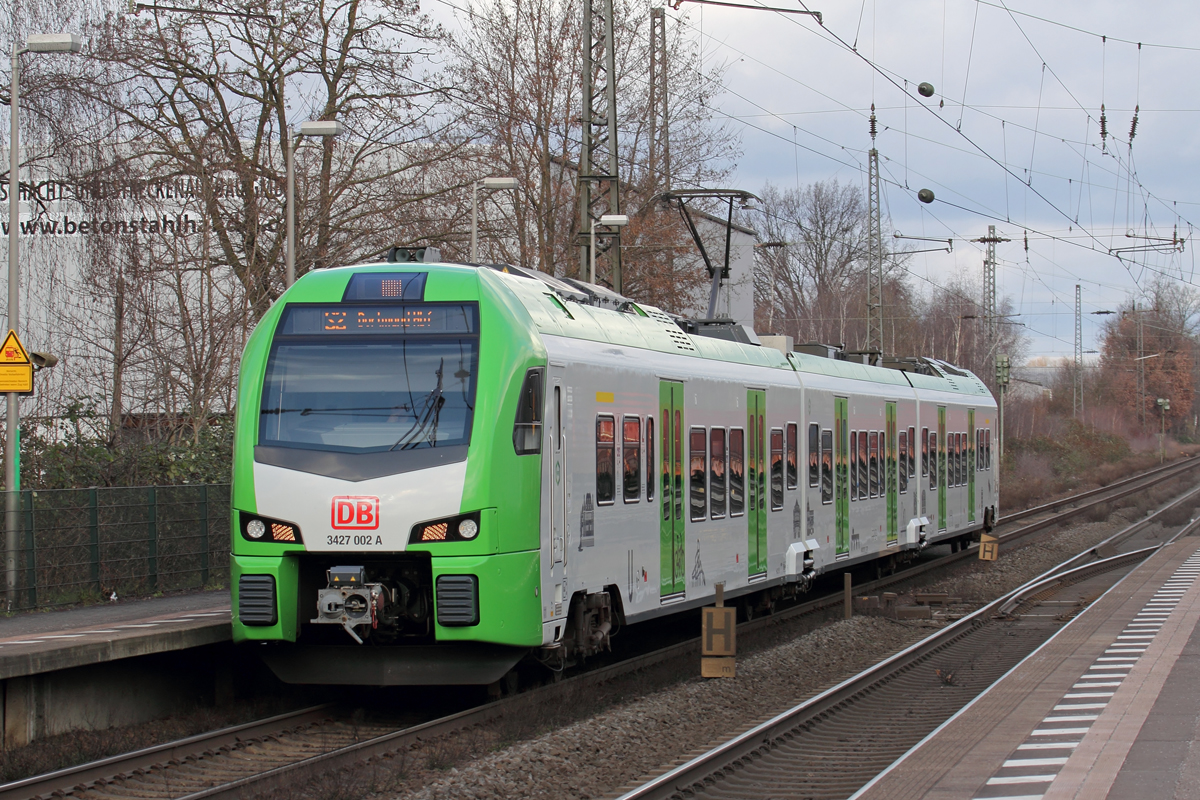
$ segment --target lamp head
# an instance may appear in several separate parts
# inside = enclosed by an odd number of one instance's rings
[[[58,33],[56,34],[36,34],[28,37],[25,48],[28,52],[41,53],[77,53],[81,51],[83,44],[83,39],[75,34]]]
[[[614,227],[623,227],[628,224],[629,220],[628,215],[602,215],[599,220],[599,224]]]
[[[340,120],[313,120],[301,123],[299,131],[300,135],[304,136],[321,137],[330,137],[339,135],[344,128]]]
[[[30,352],[30,358],[35,369],[39,370],[54,367],[59,361],[58,357],[50,353],[40,352]]]
[[[518,188],[518,180],[514,177],[485,177],[480,182],[482,188],[493,190],[514,189]]]

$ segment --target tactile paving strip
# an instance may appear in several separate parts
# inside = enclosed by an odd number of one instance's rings
[[[1047,788],[1109,702],[1133,666],[1145,651],[1185,594],[1200,576],[1200,549],[1197,549],[1176,571],[1070,689],[975,795],[975,800],[1041,800]]]

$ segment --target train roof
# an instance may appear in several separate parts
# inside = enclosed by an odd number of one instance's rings
[[[893,368],[796,352],[784,355],[774,348],[761,346],[750,330],[753,341],[731,341],[739,334],[733,321],[688,320],[584,282],[559,278],[511,266],[496,265],[491,268],[510,277],[506,282],[532,312],[548,312],[549,320],[539,321],[541,314],[534,316],[543,332],[732,362],[763,365],[848,379],[973,395],[991,396],[985,384],[971,373],[935,359],[907,359]],[[629,339],[630,329],[641,333],[642,343]]]
[[[596,285],[509,265],[406,261],[405,269],[456,272],[477,270],[482,281],[489,276],[500,282],[519,300],[541,333],[687,356],[882,384],[989,397],[990,393],[978,376],[939,360],[926,358],[888,359],[888,367],[797,351],[788,353],[760,344],[753,331],[730,320],[691,320],[636,301]],[[377,262],[319,271],[325,273],[367,269],[396,269],[398,262]]]

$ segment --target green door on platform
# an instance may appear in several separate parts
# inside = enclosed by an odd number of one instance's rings
[[[661,433],[660,462],[661,496],[660,507],[660,565],[661,571],[660,594],[663,598],[683,594],[685,590],[684,561],[684,536],[683,425],[683,384],[678,382],[660,381],[660,429]]]
[[[747,391],[747,463],[748,572],[750,576],[764,575],[767,570],[767,527],[765,453],[765,391],[752,389]]]

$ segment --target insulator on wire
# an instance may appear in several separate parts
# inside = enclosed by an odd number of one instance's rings
[[[1136,133],[1138,123],[1139,106],[1135,105],[1135,112],[1132,119],[1129,135],[1129,141],[1131,145]]]
[[[1100,133],[1102,140],[1102,149],[1106,149],[1106,140],[1108,135],[1105,108],[1104,104],[1101,105],[1100,126]]]
[[[870,128],[870,135],[873,141],[876,137],[877,133],[877,123],[875,115],[875,107],[873,103],[871,105],[871,114],[869,122]]]

